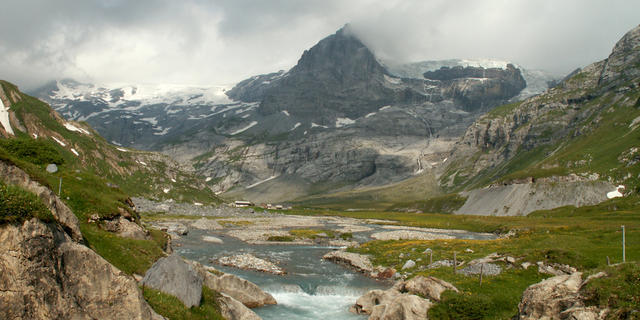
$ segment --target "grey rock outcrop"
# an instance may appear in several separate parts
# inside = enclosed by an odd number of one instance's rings
[[[262,320],[257,314],[235,299],[223,293],[222,292],[220,296],[217,300],[222,315],[225,319],[232,320]]]
[[[134,279],[116,268],[90,249],[71,240],[58,224],[46,224],[34,218],[25,222],[21,225],[11,224],[0,226],[0,308],[7,319],[162,319],[149,306],[144,299]]]
[[[141,283],[144,285],[174,296],[178,298],[187,307],[197,306],[200,304],[203,280],[201,276],[192,265],[184,261],[178,254],[173,254],[169,256],[162,258],[155,262],[152,266],[146,273]]]
[[[217,272],[212,273],[203,265],[195,261],[186,261],[193,266],[203,279],[203,284],[209,288],[229,296],[239,301],[247,307],[252,308],[260,307],[266,305],[270,305],[277,304],[276,300],[269,293],[265,292],[252,282],[240,278],[235,275]]]
[[[576,272],[570,275],[563,275],[552,277],[530,286],[524,292],[521,301],[518,306],[518,314],[517,318],[521,320],[546,319],[604,319],[606,315],[607,311],[592,307],[586,307],[579,291],[584,283],[582,280],[582,273]]]
[[[276,300],[270,294],[265,292],[253,283],[230,274],[226,274],[219,276],[207,277],[205,283],[210,288],[230,296],[239,301],[249,308],[254,308],[269,305],[277,304]]]
[[[0,179],[9,184],[14,184],[36,194],[49,209],[60,224],[70,235],[75,242],[83,242],[82,237],[77,218],[71,210],[58,197],[53,191],[37,182],[32,180],[29,175],[19,168],[3,161],[0,161]]]

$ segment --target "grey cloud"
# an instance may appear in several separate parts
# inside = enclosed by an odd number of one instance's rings
[[[554,0],[527,1],[475,0],[350,0],[303,1],[295,0],[251,1],[247,0],[135,0],[10,0],[3,3],[0,13],[0,77],[27,87],[33,87],[51,79],[69,77],[98,82],[178,82],[196,84],[231,83],[253,74],[285,69],[293,66],[303,51],[349,22],[362,40],[380,57],[397,61],[410,61],[453,58],[499,58],[516,62],[526,67],[544,69],[561,74],[607,56],[612,46],[626,31],[640,23],[640,3],[621,0],[606,1]]]

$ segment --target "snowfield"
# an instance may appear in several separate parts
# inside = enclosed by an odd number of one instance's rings
[[[15,135],[10,124],[9,119],[9,113],[8,115],[9,108],[7,107],[5,108],[4,104],[0,98],[0,123],[4,128],[4,130],[12,135]]]

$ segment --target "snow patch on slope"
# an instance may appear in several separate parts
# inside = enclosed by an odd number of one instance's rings
[[[231,135],[235,135],[243,132],[249,129],[259,123],[256,121],[252,121],[250,124],[245,127],[231,133],[229,134]]]
[[[64,125],[67,130],[82,133],[88,135],[90,135],[90,132],[82,128],[77,127],[70,123],[65,123]]]
[[[246,187],[246,189],[249,189],[257,186],[261,184],[274,179],[278,177],[279,176],[275,175],[268,178],[255,183]]]
[[[349,118],[337,118],[336,120],[335,127],[338,128],[349,125],[356,123],[354,122],[356,121]]]
[[[12,135],[15,135],[10,124],[9,119],[9,115],[8,113],[9,109],[7,106],[6,109],[3,102],[0,98],[0,123],[4,128],[5,131]]]

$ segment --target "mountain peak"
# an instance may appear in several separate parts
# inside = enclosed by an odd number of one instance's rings
[[[640,77],[640,68],[638,68],[640,61],[640,25],[629,31],[617,42],[608,58],[607,59],[601,74],[599,84],[615,83],[619,80],[624,81],[627,79]]]

